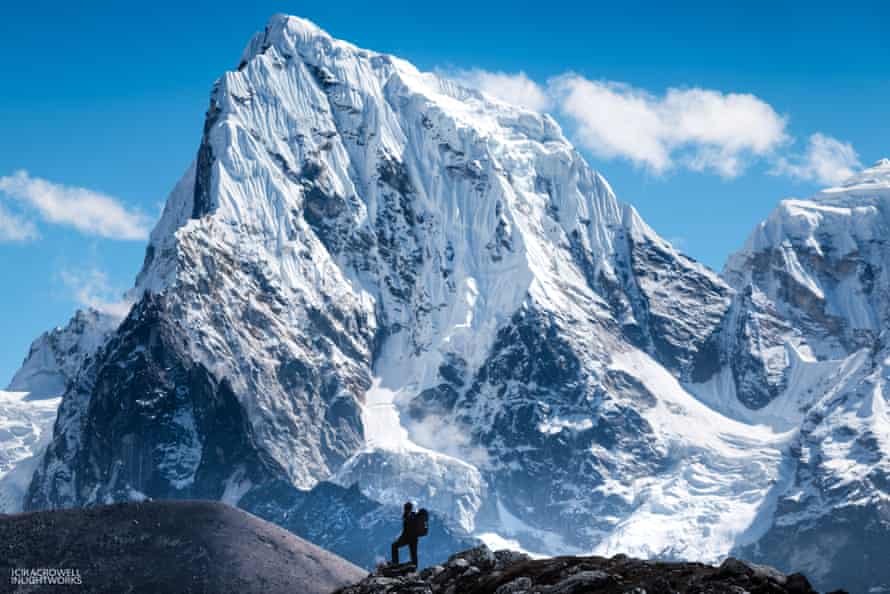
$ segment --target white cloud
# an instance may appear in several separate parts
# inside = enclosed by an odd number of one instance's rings
[[[124,317],[128,314],[133,302],[125,297],[122,290],[112,287],[106,273],[97,269],[84,270],[65,270],[60,273],[61,280],[71,292],[73,297],[78,304],[95,309],[100,312],[120,318]]]
[[[553,110],[571,125],[576,142],[596,155],[605,159],[623,158],[659,174],[677,167],[683,167],[696,171],[709,171],[728,178],[739,176],[754,158],[774,158],[777,150],[789,141],[785,119],[766,102],[751,94],[730,93],[698,88],[684,89],[672,88],[659,96],[623,83],[608,81],[592,81],[572,73],[550,79],[546,85],[540,85],[521,72],[514,74],[473,69],[458,72],[452,75],[458,82],[481,90],[504,101],[538,111]]]
[[[418,421],[408,421],[407,429],[412,440],[417,444],[468,462],[482,468],[491,462],[487,452],[483,447],[473,444],[470,433],[466,428],[454,425],[438,415],[429,415]]]
[[[30,177],[27,171],[19,171],[10,176],[0,177],[0,190],[9,196],[21,201],[36,211],[46,222],[71,226],[84,233],[113,239],[132,240],[142,240],[148,237],[150,220],[141,212],[129,209],[114,198],[85,188],[71,187],[53,183],[43,179]]]
[[[785,174],[805,180],[817,182],[824,185],[838,185],[853,175],[857,169],[861,169],[862,165],[858,159],[858,155],[851,144],[820,133],[815,133],[809,137],[808,144],[805,152],[801,155],[780,159],[773,171],[774,174]]]
[[[751,158],[768,156],[788,141],[785,118],[778,114],[769,104],[750,94],[725,93],[704,89],[669,89],[662,97],[619,83],[588,80],[576,75],[565,75],[552,80],[548,85],[559,109],[576,127],[576,135],[580,144],[596,155],[606,158],[625,158],[658,174],[680,165],[696,171],[712,171],[724,177],[735,177],[742,172]]]
[[[0,203],[0,241],[21,242],[39,238],[39,234],[36,227],[31,221],[24,219],[17,215],[9,211]]]
[[[551,100],[545,89],[522,72],[511,74],[500,72],[492,72],[479,69],[459,71],[451,76],[463,85],[477,89],[500,100],[536,111],[546,111],[551,105]]]

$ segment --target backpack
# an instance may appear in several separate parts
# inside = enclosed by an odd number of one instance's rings
[[[428,511],[424,508],[420,508],[417,513],[413,514],[412,521],[412,526],[414,534],[418,537],[420,537],[428,535],[429,529],[429,518]]]

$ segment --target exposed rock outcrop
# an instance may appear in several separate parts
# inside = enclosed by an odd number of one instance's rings
[[[731,557],[717,567],[695,563],[644,561],[620,555],[611,558],[597,557],[560,557],[544,559],[532,559],[525,555],[506,550],[492,551],[482,546],[453,555],[445,564],[430,567],[419,572],[397,577],[385,577],[379,572],[354,585],[339,589],[336,594],[656,594],[692,593],[701,594],[817,594],[802,574],[786,575],[771,567],[752,564]]]

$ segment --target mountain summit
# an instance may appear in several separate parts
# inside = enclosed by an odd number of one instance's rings
[[[378,506],[419,498],[445,520],[444,544],[471,532],[488,540],[511,538],[530,551],[550,554],[588,552],[715,560],[744,547],[787,570],[815,571],[818,585],[890,584],[890,575],[873,565],[867,575],[849,568],[854,550],[865,550],[859,526],[868,526],[871,542],[886,542],[889,450],[883,346],[887,307],[886,189],[879,166],[844,188],[826,191],[810,201],[785,202],[730,262],[723,278],[682,254],[658,235],[590,168],[550,117],[506,104],[390,57],[334,39],[307,20],[278,15],[248,45],[236,70],[224,74],[213,88],[196,160],[173,191],[150,240],[129,315],[67,385],[52,440],[25,497],[28,509],[76,506],[144,498],[210,498],[236,504],[328,546]],[[323,496],[343,502],[337,522],[318,522],[307,503]]]

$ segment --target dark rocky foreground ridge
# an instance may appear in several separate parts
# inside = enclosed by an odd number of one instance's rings
[[[695,593],[700,594],[816,594],[807,579],[801,574],[786,575],[772,568],[730,558],[718,567],[696,563],[645,561],[618,555],[611,558],[566,556],[535,560],[517,551],[493,551],[482,545],[452,555],[446,562],[398,577],[371,574],[337,556],[245,511],[214,501],[150,501],[83,508],[25,513],[0,517],[0,592],[37,593],[61,591],[54,585],[14,585],[9,582],[14,570],[44,568],[76,570],[81,583],[63,588],[68,592],[192,593],[405,594],[574,594],[586,593],[645,594]]]
[[[278,593],[327,594],[334,589],[359,580],[367,573],[351,563],[280,528],[243,511],[217,502],[197,501],[165,501],[121,504],[80,509],[57,510],[0,516],[0,592],[72,592],[219,593]],[[13,569],[56,568],[78,570],[82,584],[70,586],[17,586],[9,583]]]
[[[668,594],[681,593],[710,594],[804,594],[817,593],[802,574],[786,575],[773,568],[749,563],[732,558],[715,567],[699,563],[644,561],[620,555],[611,558],[595,557],[558,557],[534,560],[525,555],[511,551],[492,551],[483,545],[454,555],[445,564],[428,567],[420,572],[398,577],[386,577],[377,572],[357,584],[337,590],[335,594],[571,594],[592,593],[615,594]]]

